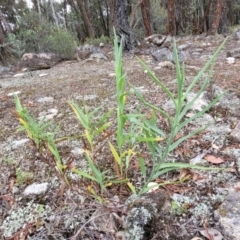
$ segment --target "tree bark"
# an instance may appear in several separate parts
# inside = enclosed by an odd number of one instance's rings
[[[141,4],[141,9],[143,21],[144,26],[145,30],[145,35],[148,36],[152,35],[153,33],[152,21],[151,4],[150,0],[143,0]]]
[[[58,19],[56,15],[53,3],[53,0],[50,0],[50,3],[51,7],[54,20],[58,28],[59,28]]]
[[[223,5],[223,0],[218,0],[217,3],[217,4],[216,8],[213,22],[211,27],[208,33],[208,34],[212,35],[216,33],[218,29],[220,21],[221,15],[222,15]]]
[[[175,20],[175,0],[169,0],[168,3],[168,34],[173,36],[176,35]]]
[[[130,26],[128,21],[128,17],[126,11],[126,7],[125,0],[111,0],[111,4],[112,12],[111,10],[112,23],[115,28],[119,43],[122,41],[124,51],[125,50],[130,50],[137,46],[137,41],[135,36]]]
[[[103,13],[102,6],[100,2],[100,0],[98,0],[98,6],[100,18],[100,21],[102,26],[103,32],[105,36],[109,36],[109,33],[108,33],[106,24],[105,19]]]
[[[37,7],[38,11],[37,9],[39,16],[39,21],[41,22],[42,21],[42,17],[40,5],[40,0],[37,0]]]
[[[77,3],[81,13],[82,19],[84,23],[88,37],[90,38],[94,38],[95,37],[95,33],[92,25],[86,11],[84,4],[82,0],[77,0]]]
[[[7,21],[0,8],[0,21],[3,25],[5,29],[5,33],[11,33],[12,31],[12,30],[9,23]]]

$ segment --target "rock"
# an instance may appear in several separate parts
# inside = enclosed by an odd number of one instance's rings
[[[204,137],[202,137],[204,140],[213,142],[214,140],[214,144],[220,147],[221,147],[224,145],[226,138],[226,136],[230,134],[231,132],[230,124],[228,123],[216,123],[218,124],[210,125],[207,129],[207,133],[202,136]]]
[[[86,45],[79,46],[75,51],[75,58],[78,60],[87,60],[85,59],[93,60],[94,58],[99,59],[103,59],[107,60],[108,59],[99,47],[94,47],[96,46],[86,44]]]
[[[54,118],[57,114],[58,113],[58,109],[56,109],[52,108],[54,109],[50,109],[46,112],[43,112],[39,113],[39,115],[38,119],[40,120],[44,119],[45,120],[50,120]]]
[[[91,95],[77,96],[76,95],[75,99],[85,100],[83,101],[92,100],[93,100],[97,98],[99,96],[94,94],[93,94]]]
[[[11,143],[12,148],[15,149],[22,146],[23,145],[29,141],[29,139],[22,139],[20,140],[16,140]]]
[[[182,51],[188,49],[191,45],[189,43],[185,43],[185,44],[180,45],[177,47],[179,51]]]
[[[23,73],[17,73],[19,74],[16,74],[12,77],[16,78],[17,77],[22,77],[26,75]]]
[[[147,43],[151,43],[158,46],[167,47],[171,47],[172,45],[173,38],[169,35],[165,36],[167,35],[156,34],[154,34],[150,36],[144,39]]]
[[[46,192],[48,189],[48,183],[42,183],[40,184],[34,183],[30,185],[24,190],[23,194],[26,196],[33,195],[41,195],[45,193],[46,193]]]
[[[219,208],[218,210],[220,214],[220,218],[219,220],[221,227],[222,230],[227,240],[228,239],[235,240],[239,240],[240,238],[240,192],[235,190],[236,189],[229,189],[229,193],[222,204]]]
[[[167,61],[173,62],[173,54],[171,50],[167,48],[161,48],[163,49],[158,49],[158,50],[152,53],[152,57],[155,58],[153,59],[160,62]]]
[[[165,111],[171,116],[173,116],[175,113],[175,106],[172,100],[168,100],[163,104],[161,104],[161,108]]]
[[[108,59],[103,53],[99,52],[98,52],[96,53],[92,53],[88,59],[87,60],[87,61],[96,60],[98,63],[101,59],[108,60]]]
[[[113,214],[109,211],[108,215],[106,209],[102,208],[98,208],[92,215],[92,221],[96,229],[96,230],[105,232],[114,234],[117,231],[114,229],[117,229]]]
[[[239,39],[240,41],[240,29],[239,29],[233,33],[233,38],[238,41]]]
[[[54,100],[54,98],[52,97],[40,97],[42,98],[38,98],[37,101],[37,102],[41,103],[46,102],[53,102]]]
[[[1,75],[5,73],[10,71],[11,69],[9,67],[5,67],[0,65],[0,71]]]
[[[38,77],[44,77],[48,75],[47,73],[43,73],[38,75],[40,76]]]
[[[155,60],[160,62],[167,61],[174,62],[173,52],[168,48],[162,48],[155,51],[151,54],[154,59]],[[187,60],[189,55],[188,52],[184,51],[179,51],[178,54],[179,61],[180,63],[188,61]]]
[[[209,104],[209,101],[206,97],[206,92],[202,92],[199,96],[195,101],[191,108],[191,110],[196,111],[200,111],[204,108]],[[194,98],[197,94],[193,93],[189,93],[187,97],[187,103],[190,103]]]
[[[226,55],[228,57],[226,58],[232,57],[236,58],[240,58],[240,48],[236,48],[238,49],[234,49],[227,51]]]
[[[17,95],[21,93],[20,91],[15,91],[17,92],[8,93],[7,96],[12,96]]]
[[[205,113],[194,121],[193,124],[196,125],[196,129],[201,128],[209,124],[214,123],[214,118],[210,115]]]
[[[220,106],[220,107],[228,109],[234,116],[240,116],[240,100],[237,96],[236,93],[232,92],[228,92],[220,99],[219,103],[216,104]],[[218,86],[217,85],[213,85],[212,87],[212,91],[214,96],[214,98],[224,93],[224,90]]]
[[[48,69],[52,67],[62,60],[61,59],[61,58],[54,54],[48,53],[42,53],[38,54],[32,53],[25,53],[21,59],[19,65],[20,68],[26,68],[29,70],[33,70]]]
[[[225,150],[224,149],[223,154],[224,154],[228,155],[235,159],[236,165],[237,170],[240,175],[240,149],[230,148]]]
[[[240,142],[240,120],[232,131],[230,135],[231,136],[236,140],[239,142]]]
[[[169,61],[163,61],[165,62],[160,62],[158,65],[158,66],[171,69],[173,70],[175,67],[173,63]]]
[[[235,62],[235,58],[233,57],[229,57],[227,58],[226,59],[228,64],[234,64]]]
[[[84,149],[77,147],[75,147],[75,148],[71,150],[71,152],[74,156],[78,156],[84,153]]]

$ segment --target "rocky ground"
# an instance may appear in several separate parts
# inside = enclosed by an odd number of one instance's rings
[[[224,171],[201,171],[185,169],[179,172],[174,172],[159,176],[158,183],[173,182],[139,198],[134,197],[128,187],[123,184],[109,187],[107,193],[101,196],[105,201],[103,205],[93,197],[87,189],[90,184],[73,174],[68,173],[71,180],[71,188],[63,186],[57,177],[55,170],[38,158],[35,148],[24,132],[18,132],[19,123],[15,113],[15,106],[12,95],[15,91],[22,103],[36,119],[44,116],[59,125],[58,137],[82,135],[82,129],[78,122],[67,101],[73,100],[83,107],[83,99],[89,110],[101,105],[100,112],[116,108],[116,90],[114,72],[113,52],[111,48],[105,50],[109,60],[71,61],[63,62],[47,70],[19,73],[8,71],[2,72],[0,79],[0,219],[0,239],[105,239],[120,239],[186,239],[235,240],[240,239],[240,179],[240,61],[238,57],[231,62],[226,61],[227,53],[237,48],[240,42],[230,37],[217,58],[209,86],[192,110],[196,112],[224,90],[228,90],[219,103],[194,123],[189,124],[186,132],[196,129],[210,122],[215,122],[199,135],[189,139],[181,145],[168,157],[169,161],[194,163],[215,168],[219,167],[229,169]],[[177,44],[187,53],[186,70],[186,87],[190,84],[194,77],[225,38],[220,35],[208,37],[201,36],[177,38]],[[171,114],[173,110],[172,105],[160,88],[156,86],[145,72],[133,53],[125,53],[123,58],[124,70],[127,74],[127,81],[139,89],[147,100]],[[172,91],[176,91],[176,76],[174,68],[171,64],[159,64],[151,56],[144,54],[150,50],[143,47],[137,54]],[[83,141],[76,139],[69,139],[58,144],[62,158],[66,162],[71,158],[72,164],[87,171],[88,167],[83,152]],[[102,168],[113,169],[113,159],[106,146],[99,157]],[[132,92],[127,98],[126,112],[137,113],[140,103]],[[142,180],[138,174],[139,166],[135,161],[130,167],[130,174],[134,183],[141,184]],[[168,127],[166,120],[159,116],[159,127],[168,132]],[[142,145],[140,150],[144,156],[146,146]],[[142,107],[144,113],[149,114],[150,110]],[[194,90],[201,88],[202,79]],[[146,153],[146,162],[151,157]],[[188,176],[187,182],[180,180]],[[188,97],[194,96],[194,91]]]

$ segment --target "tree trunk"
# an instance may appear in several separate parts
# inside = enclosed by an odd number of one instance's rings
[[[84,23],[88,37],[90,38],[94,38],[95,36],[94,30],[92,25],[88,16],[84,5],[83,0],[77,0],[77,3],[81,13],[82,19]]]
[[[143,0],[141,4],[141,9],[143,21],[144,26],[145,30],[145,35],[148,36],[152,35],[153,33],[152,21],[151,8],[151,4],[150,0]]]
[[[223,3],[222,14],[219,25],[220,33],[228,33],[230,24],[230,19],[228,17],[228,10],[227,1],[224,1]],[[230,8],[229,11],[230,13]]]
[[[217,3],[216,9],[215,12],[214,19],[212,23],[211,29],[209,30],[208,34],[212,35],[216,33],[218,29],[220,21],[221,16],[222,14],[223,4],[223,0],[218,0]]]
[[[64,20],[65,28],[68,29],[68,24],[67,9],[67,0],[64,0],[63,3],[64,18]]]
[[[40,4],[40,0],[37,0],[37,6],[39,17],[40,22],[42,21],[42,17],[41,14],[42,16],[41,11]]]
[[[131,28],[130,27],[128,20],[128,17],[126,13],[126,7],[125,0],[111,0],[111,6],[112,10],[111,13],[112,19],[112,23],[115,28],[117,36],[118,36],[119,42],[122,41],[124,51],[125,50],[130,50],[137,46],[137,41],[135,36]]]
[[[50,3],[51,7],[54,20],[58,28],[59,28],[58,20],[56,15],[53,3],[53,0],[50,0]]]
[[[176,35],[175,20],[175,0],[169,0],[168,3],[168,34],[173,36]]]
[[[100,2],[100,0],[98,0],[98,6],[100,18],[101,25],[102,25],[103,32],[105,36],[109,36],[108,33],[105,20],[103,13],[102,6]]]
[[[12,31],[12,30],[9,23],[7,21],[0,8],[0,21],[3,25],[5,30],[5,33],[11,33]]]

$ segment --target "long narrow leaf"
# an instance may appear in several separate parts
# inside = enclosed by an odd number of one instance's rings
[[[109,142],[110,149],[113,155],[115,160],[119,165],[120,167],[122,164],[122,163],[121,159],[113,145]]]
[[[78,105],[71,101],[70,100],[69,104],[74,112],[78,119],[85,129],[89,129],[89,123],[87,118],[83,112],[79,107]]]
[[[169,148],[169,152],[170,152],[177,148],[181,143],[189,138],[198,134],[205,130],[209,125],[208,125],[203,128],[199,129],[184,136],[177,140],[178,141],[173,142]]]
[[[141,59],[137,57],[137,58],[143,67],[147,70],[149,75],[155,83],[159,85],[166,93],[168,96],[173,102],[175,106],[177,106],[176,103],[176,102],[173,95],[167,87],[156,77],[150,69]]]
[[[207,62],[204,66],[199,72],[198,74],[193,80],[189,86],[186,91],[186,95],[188,95],[188,94],[192,89],[195,85],[197,81],[201,78],[204,73],[215,60],[221,49],[222,49],[226,42],[228,38],[226,38],[213,55]]]
[[[225,93],[222,94],[217,97],[210,103],[204,108],[200,111],[194,114],[195,115],[187,119],[183,122],[177,126],[176,131],[177,132],[179,131],[185,126],[189,123],[201,116],[213,106],[214,106]]]

